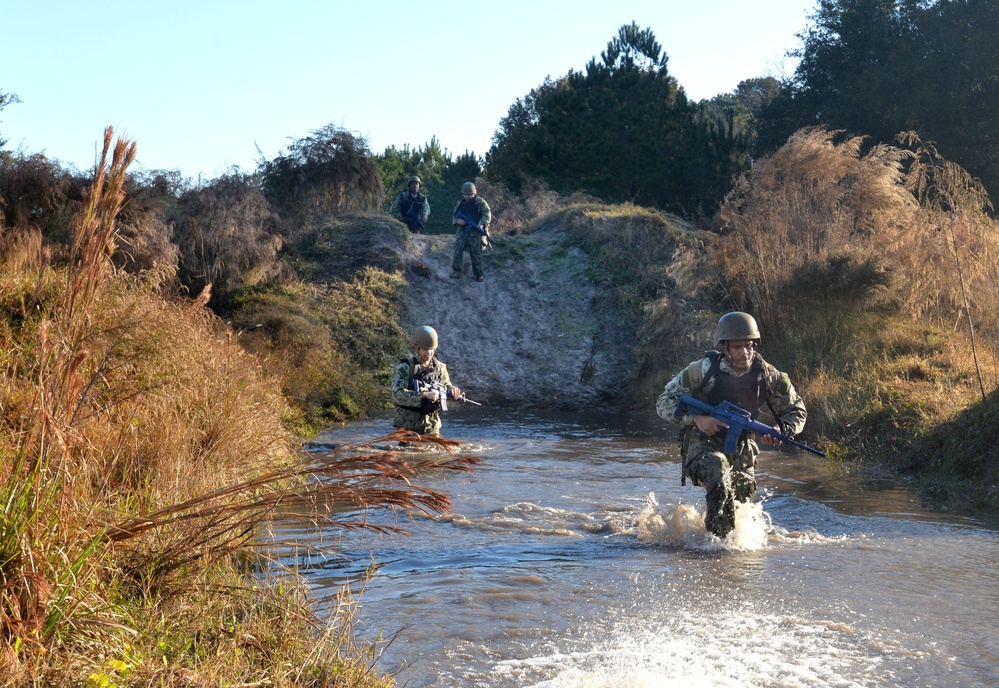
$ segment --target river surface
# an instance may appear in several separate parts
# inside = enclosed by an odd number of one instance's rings
[[[999,686],[999,534],[975,523],[928,512],[903,488],[862,481],[811,455],[765,450],[760,460],[758,503],[740,511],[737,529],[724,543],[704,532],[702,516],[704,489],[680,485],[673,430],[615,415],[584,417],[460,408],[447,412],[443,435],[465,442],[462,452],[481,456],[484,462],[471,473],[428,474],[420,484],[445,490],[453,503],[452,515],[397,520],[408,534],[278,532],[285,541],[312,538],[334,547],[340,558],[300,557],[297,562],[318,598],[332,598],[345,582],[357,583],[371,564],[378,566],[361,595],[356,631],[362,639],[394,638],[381,646],[380,669],[394,673],[400,686],[593,688],[710,687]],[[332,443],[374,439],[393,430],[382,417],[329,432],[319,439]]]

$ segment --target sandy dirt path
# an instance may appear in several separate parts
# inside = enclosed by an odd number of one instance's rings
[[[453,383],[462,388],[469,398],[496,405],[549,405],[556,408],[578,408],[585,404],[597,405],[613,399],[629,371],[631,343],[614,310],[593,278],[599,278],[585,253],[571,244],[567,235],[559,230],[545,230],[526,235],[494,237],[495,249],[484,254],[485,282],[475,282],[467,254],[461,279],[451,279],[453,235],[411,235],[404,258],[411,289],[411,320],[407,328],[428,324],[438,330],[440,338],[438,357],[449,366]]]

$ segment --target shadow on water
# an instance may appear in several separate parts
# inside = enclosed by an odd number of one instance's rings
[[[425,686],[984,686],[999,685],[999,641],[992,629],[999,607],[999,542],[993,531],[927,511],[903,488],[861,480],[807,455],[765,452],[761,460],[759,501],[740,511],[737,532],[725,543],[703,532],[703,489],[681,486],[673,432],[620,415],[575,416],[462,410],[447,417],[444,434],[464,443],[485,461],[468,475],[426,475],[427,486],[444,489],[455,504],[449,516],[399,521],[408,536],[306,531],[276,533],[278,542],[326,546],[331,556],[287,556],[301,565],[319,599],[373,571],[361,598],[360,631],[372,638],[385,631],[396,639],[385,648],[380,664],[410,688]],[[341,443],[385,435],[390,423],[381,417],[336,430],[319,441]]]

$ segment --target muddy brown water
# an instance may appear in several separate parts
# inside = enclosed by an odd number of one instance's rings
[[[857,479],[807,454],[764,451],[757,504],[740,512],[738,530],[723,543],[703,531],[703,489],[681,485],[670,431],[617,414],[563,415],[462,408],[447,415],[444,432],[485,460],[473,473],[425,476],[425,485],[444,489],[455,504],[451,516],[400,521],[410,534],[390,537],[363,533],[280,531],[275,535],[284,546],[296,540],[333,547],[338,556],[285,556],[309,579],[316,599],[331,598],[344,583],[356,583],[370,564],[378,565],[361,596],[357,632],[362,639],[394,638],[381,646],[380,669],[393,672],[400,686],[629,688],[709,686],[768,687],[999,686],[999,535],[977,523],[926,511],[904,488]],[[388,418],[376,418],[332,431],[317,439],[332,443],[373,439],[391,430]]]

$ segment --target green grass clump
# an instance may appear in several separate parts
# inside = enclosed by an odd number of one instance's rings
[[[368,266],[358,270],[349,280],[315,284],[299,283],[255,287],[239,293],[229,317],[243,347],[259,357],[267,371],[281,381],[283,392],[293,405],[297,431],[304,436],[335,423],[358,417],[387,403],[387,372],[396,352],[405,348],[405,335],[401,326],[405,282],[400,272],[390,273]]]

